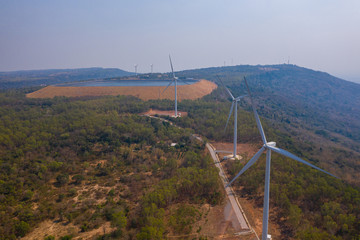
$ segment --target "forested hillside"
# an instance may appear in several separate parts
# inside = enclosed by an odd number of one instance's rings
[[[303,141],[301,137],[280,129],[273,129],[271,121],[262,121],[268,140],[276,141],[277,145],[320,167],[340,176],[340,180],[328,176],[308,167],[276,154],[272,155],[272,166],[270,194],[270,206],[273,211],[270,219],[281,225],[282,239],[356,239],[360,237],[360,199],[359,182],[356,178],[357,172],[352,171],[352,176],[347,177],[351,167],[359,168],[358,162],[360,155],[349,150],[343,150],[342,146],[330,147],[322,143],[327,140],[317,138],[310,140]],[[224,134],[223,130],[230,105],[219,102],[206,101],[181,103],[179,108],[188,109],[188,117],[176,119],[177,124],[186,127],[190,127],[213,140],[222,141],[226,140],[231,142],[233,128],[228,129]],[[262,207],[263,200],[265,165],[265,157],[262,155],[259,162],[253,166],[234,183],[240,195],[256,201],[258,208]],[[261,140],[251,112],[240,110],[238,124],[240,142],[254,144],[258,150],[261,146]],[[229,162],[225,163],[228,174],[232,178],[250,158],[245,157],[245,162]],[[341,166],[344,162],[348,164],[348,167]],[[357,183],[352,187],[349,182]],[[340,159],[341,163],[336,161]]]
[[[326,176],[275,154],[273,164],[271,184],[271,202],[277,213],[273,215],[274,221],[284,224],[282,228],[284,240],[291,236],[300,239],[355,239],[359,237],[360,218],[358,205],[360,200],[359,196],[360,145],[357,140],[358,134],[359,119],[355,117],[359,114],[359,107],[360,92],[359,85],[341,80],[326,74],[289,65],[279,66],[245,66],[192,70],[179,73],[189,77],[207,76],[205,78],[216,80],[216,75],[220,76],[236,97],[246,93],[242,78],[246,76],[261,115],[266,119],[264,126],[268,139],[276,141],[278,145],[319,166],[339,176],[343,182]],[[223,88],[219,88],[209,96],[205,97],[206,101],[191,102],[183,101],[179,107],[188,110],[188,118],[175,119],[178,125],[191,128],[213,140],[231,142],[233,128],[231,124],[225,134],[222,132],[228,113],[230,103],[223,105],[229,99]],[[264,162],[260,162],[242,177],[236,186],[242,186],[240,194],[256,200],[260,206],[262,205]],[[250,110],[249,99],[245,98],[240,104],[244,110],[239,112],[238,141],[261,145],[260,137]],[[230,176],[236,174],[244,165],[230,162],[226,164]],[[155,104],[151,107],[160,107],[164,104],[158,106]],[[350,187],[349,182],[356,188]]]
[[[185,234],[195,231],[200,234],[201,228],[195,230],[194,223],[206,218],[205,212],[201,209],[202,204],[216,205],[222,203],[223,195],[217,172],[212,164],[212,160],[204,151],[204,146],[190,137],[190,132],[172,126],[157,120],[137,115],[147,109],[147,104],[132,97],[112,97],[75,99],[57,98],[50,100],[42,100],[26,99],[23,93],[9,92],[0,94],[0,239],[14,239],[27,235],[32,229],[48,219],[79,228],[81,232],[87,232],[102,226],[107,222],[111,222],[111,232],[102,234],[102,239],[164,239],[168,233]],[[76,231],[61,238],[68,239],[81,233]],[[177,147],[170,147],[171,142],[177,142]],[[55,239],[50,234],[46,239]]]
[[[63,69],[41,70],[16,71],[10,72],[0,72],[0,89],[19,88],[25,87],[40,86],[50,85],[68,82],[73,82],[86,80],[93,79],[98,79],[116,77],[126,76],[133,75],[133,73],[127,72],[120,69],[110,68],[82,68],[80,69]]]
[[[259,105],[259,111],[261,115],[277,121],[283,121],[298,124],[302,127],[310,127],[319,130],[318,134],[326,135],[330,134],[334,141],[342,141],[336,138],[336,134],[339,134],[355,141],[359,142],[360,138],[360,84],[349,82],[332,76],[326,73],[291,65],[282,64],[284,65],[242,66],[211,68],[184,71],[179,74],[189,77],[201,77],[216,81],[216,75],[222,77],[224,82],[236,94],[246,93],[241,81],[245,75]],[[359,146],[355,149],[360,151]]]
[[[0,96],[0,235],[5,239],[13,239],[30,234],[32,230],[47,220],[56,221],[78,229],[75,235],[89,232],[107,224],[108,228],[98,239],[166,239],[170,234],[180,236],[194,233],[197,239],[206,239],[208,232],[203,232],[209,215],[204,205],[216,206],[222,202],[224,195],[217,173],[203,145],[191,138],[192,133],[202,134],[209,141],[232,141],[232,124],[223,132],[230,105],[229,99],[223,88],[219,88],[211,94],[195,101],[185,100],[179,103],[179,110],[187,112],[189,116],[168,120],[183,128],[177,128],[168,123],[139,115],[150,108],[167,110],[172,109],[174,102],[169,100],[142,101],[134,97],[117,96],[41,99],[27,99],[24,94],[30,90],[3,91]],[[246,74],[260,114],[268,140],[276,141],[277,145],[336,175],[341,179],[336,179],[276,154],[272,158],[270,201],[270,220],[281,226],[281,239],[360,239],[360,214],[359,149],[356,114],[346,102],[352,98],[353,106],[358,106],[357,85],[337,79],[326,74],[290,65],[273,66],[247,66],[193,70],[179,73],[179,77],[193,77],[214,79],[218,73],[235,96],[246,93],[241,79]],[[233,184],[240,196],[254,200],[256,208],[262,207],[264,179],[264,156]],[[238,142],[249,144],[257,148],[262,145],[247,98],[243,99],[239,111]],[[249,158],[244,154],[244,161],[224,162],[229,178],[237,173]],[[71,239],[70,232],[67,236],[60,235],[55,238]],[[313,89],[324,91],[316,95]],[[171,143],[178,143],[172,148]]]
[[[255,99],[260,116],[267,118],[272,127],[285,133],[288,137],[289,144],[300,143],[303,149],[311,149],[308,156],[316,162],[322,159],[328,167],[348,181],[359,185],[360,157],[360,84],[348,82],[334,77],[326,73],[319,72],[291,65],[272,65],[270,66],[241,66],[213,68],[185,71],[178,75],[197,77],[203,75],[210,79],[216,80],[216,75],[220,76],[225,84],[236,96],[246,94],[243,76],[247,78]],[[212,94],[213,98],[222,101],[228,97],[223,89],[218,89]],[[245,98],[240,104],[246,111],[251,111],[249,99]]]

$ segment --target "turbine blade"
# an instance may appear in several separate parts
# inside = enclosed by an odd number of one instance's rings
[[[161,95],[167,90],[167,88],[176,80],[172,80],[162,92]]]
[[[336,178],[338,178],[338,177],[316,166],[302,159],[291,153],[287,151],[276,147],[268,146],[266,147],[270,149],[272,149],[271,150],[280,154],[286,156],[295,160],[311,167],[327,174]]]
[[[178,80],[182,81],[183,82],[188,85],[192,85],[191,84],[184,80],[179,78]]]
[[[225,126],[224,131],[225,132],[230,118],[234,107],[234,101],[233,101],[231,106],[228,118]]]
[[[234,97],[229,90],[224,84],[220,77],[217,75],[216,76],[217,78],[221,83],[228,93],[232,98],[234,101],[235,98]]]
[[[265,147],[262,147],[247,163],[235,177],[226,185],[226,187],[230,186],[235,180],[249,168],[257,161],[261,154],[265,151]]]
[[[245,97],[246,96],[248,95],[243,95],[241,96],[240,96],[234,99],[238,102],[240,99],[241,99]]]
[[[171,58],[170,54],[169,53],[169,58],[172,72],[173,77],[175,80],[175,76],[174,72]]]
[[[257,112],[256,109],[251,93],[246,79],[244,76],[244,80],[247,88],[248,93],[250,97],[252,107],[254,114],[258,129],[260,133],[263,143],[265,144],[267,143],[264,131],[260,120]]]

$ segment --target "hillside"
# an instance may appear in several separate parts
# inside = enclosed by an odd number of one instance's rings
[[[225,204],[223,190],[211,158],[205,150],[203,144],[192,138],[190,130],[180,129],[165,122],[138,115],[148,109],[148,104],[134,97],[128,96],[110,96],[98,98],[78,98],[30,99],[21,94],[9,91],[0,95],[0,239],[17,239],[21,237],[25,239],[69,239],[73,238],[100,239],[162,239],[168,236],[209,236],[216,237],[227,233],[227,227],[219,230],[219,215],[223,216]],[[176,147],[170,147],[173,142],[177,143]]]
[[[272,127],[282,131],[287,135],[287,141],[282,143],[292,147],[297,146],[297,151],[302,153],[302,149],[312,149],[307,156],[315,162],[322,162],[344,179],[359,186],[360,155],[360,84],[349,82],[332,76],[326,73],[291,65],[276,65],[262,66],[244,66],[224,67],[190,70],[179,73],[180,76],[193,77],[203,76],[209,79],[216,80],[216,75],[221,76],[224,82],[236,96],[246,94],[245,85],[242,78],[246,76],[258,107],[259,114],[268,120]],[[223,88],[219,88],[212,94],[213,98],[223,102],[228,98]],[[239,103],[247,111],[251,111],[248,97]],[[242,141],[241,136],[238,141]]]
[[[25,87],[40,86],[57,84],[67,82],[81,81],[85,80],[94,79],[98,79],[124,76],[133,75],[133,73],[127,72],[120,69],[112,68],[81,68],[77,69],[61,69],[39,70],[20,71],[6,72],[0,72],[0,89],[19,88]]]
[[[181,74],[187,77],[195,77],[202,76],[207,79],[216,81],[216,75],[221,76],[226,85],[237,95],[246,93],[244,85],[241,82],[244,76],[248,78],[249,85],[259,105],[259,111],[261,115],[279,122],[291,122],[305,128],[309,127],[318,130],[318,134],[326,136],[334,141],[341,141],[336,135],[341,135],[349,139],[359,142],[360,138],[360,84],[350,82],[337,78],[326,73],[300,67],[293,65],[274,65],[262,66],[242,66],[211,68],[185,71]],[[358,152],[360,148],[355,147]]]
[[[182,128],[176,128],[168,123],[144,117],[142,113],[150,109],[173,110],[173,101],[162,99],[144,101],[131,96],[106,96],[67,98],[26,98],[25,93],[29,89],[5,90],[0,93],[0,235],[10,239],[38,236],[49,239],[64,237],[103,239],[153,239],[178,238],[215,239],[220,237],[218,229],[228,225],[222,218],[225,208],[223,188],[219,183],[218,175],[203,146],[189,137],[194,132],[203,136],[208,141],[225,145],[231,143],[233,127],[231,123],[224,133],[230,103],[224,89],[220,87],[200,99],[179,101],[178,109],[189,114],[180,118],[166,118]],[[357,94],[350,92],[358,86],[343,87],[348,83],[323,73],[288,65],[281,66],[275,71],[276,66],[244,66],[204,69],[179,72],[179,77],[200,77],[215,79],[217,74],[222,76],[226,85],[237,95],[244,93],[244,86],[240,79],[246,74],[257,105],[268,140],[276,141],[277,145],[340,177],[336,179],[274,153],[272,159],[270,198],[270,232],[279,239],[358,239],[360,235],[360,163],[359,143],[355,140],[357,130],[340,117],[336,122],[331,117],[339,115],[352,116],[351,111],[340,109],[346,106],[346,93],[356,100]],[[265,157],[263,157],[232,185],[242,200],[247,202],[250,220],[256,229],[261,229],[261,217],[263,196]],[[255,152],[262,143],[247,98],[243,99],[239,108],[238,131],[239,144],[248,148],[239,148],[243,161],[223,161],[223,166],[230,178],[242,168],[250,156],[246,151]],[[326,92],[330,88],[339,103],[319,102],[321,98],[316,95],[312,96],[313,88],[331,83],[332,78],[336,87],[325,87]],[[287,89],[291,94],[282,92],[277,88]],[[347,137],[346,130],[355,134]],[[309,90],[302,87],[305,83]],[[171,143],[178,143],[172,148]]]

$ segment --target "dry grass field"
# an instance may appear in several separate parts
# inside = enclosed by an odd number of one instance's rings
[[[162,95],[161,92],[167,87],[163,86],[158,86],[124,87],[120,86],[110,87],[68,87],[52,86],[48,86],[37,91],[27,94],[27,97],[32,98],[52,98],[56,96],[76,97],[87,96],[121,95],[131,95],[139,98],[143,100],[158,99],[169,99],[174,100],[174,86],[170,86]],[[185,99],[190,99],[192,100],[200,98],[211,93],[218,86],[214,83],[206,80],[201,80],[195,84],[189,85],[182,85],[178,86],[178,101]]]

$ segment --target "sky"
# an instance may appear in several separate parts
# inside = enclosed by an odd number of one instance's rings
[[[138,72],[150,72],[151,63],[155,72],[170,72],[168,55],[171,54],[175,70],[181,70],[208,67],[248,64],[253,65],[290,63],[320,71],[324,71],[347,80],[360,82],[360,0],[354,0],[174,0],[74,0],[0,0],[0,71],[94,67],[113,67],[134,72],[134,65],[138,63]]]

